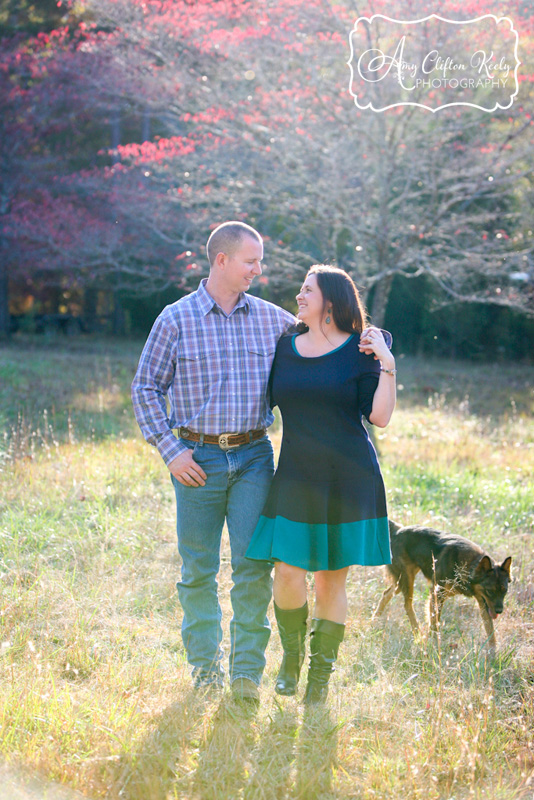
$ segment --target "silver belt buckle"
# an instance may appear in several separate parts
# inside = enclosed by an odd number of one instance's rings
[[[239,446],[237,445],[230,445],[228,442],[228,438],[234,434],[228,433],[223,433],[218,438],[218,444],[220,448],[224,451],[226,451],[230,449]]]

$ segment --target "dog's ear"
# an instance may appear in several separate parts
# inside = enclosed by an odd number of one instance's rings
[[[478,564],[476,568],[476,572],[486,572],[491,571],[492,567],[491,559],[488,555],[484,555]]]
[[[508,575],[510,578],[511,574],[511,567],[512,557],[507,557],[502,563],[500,568],[505,571]]]

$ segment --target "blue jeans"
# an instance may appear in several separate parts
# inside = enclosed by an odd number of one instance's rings
[[[271,565],[267,562],[252,561],[244,556],[264,505],[274,471],[273,451],[270,439],[266,436],[256,441],[224,452],[218,445],[194,443],[185,439],[180,440],[193,451],[193,457],[208,476],[204,487],[185,487],[172,476],[177,502],[177,528],[178,550],[182,560],[181,579],[177,584],[179,598],[183,611],[182,636],[189,663],[193,666],[193,676],[196,682],[223,682],[221,609],[218,597],[217,574],[219,570],[221,535],[226,518],[229,533],[233,584],[230,594],[233,612],[230,628],[230,646],[229,671],[231,681],[244,676],[259,685],[265,665],[264,653],[270,636],[270,625],[266,614],[272,591]]]

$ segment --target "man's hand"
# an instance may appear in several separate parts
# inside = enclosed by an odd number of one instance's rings
[[[374,326],[371,326],[362,331],[359,345],[360,351],[368,355],[373,354],[375,360],[380,360],[383,368],[387,370],[395,369],[395,360],[385,341],[382,330]]]
[[[182,485],[192,487],[204,486],[207,478],[206,474],[198,464],[193,459],[192,451],[188,449],[172,461],[168,466],[171,473]]]
[[[360,351],[367,355],[373,355],[375,360],[386,358],[391,355],[390,351],[385,342],[381,329],[375,326],[369,326],[361,332],[359,347]]]

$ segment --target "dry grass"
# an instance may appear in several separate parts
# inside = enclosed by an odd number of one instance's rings
[[[483,629],[474,603],[464,598],[446,603],[440,639],[414,642],[400,600],[392,601],[387,619],[373,625],[369,619],[382,590],[381,570],[354,568],[349,583],[349,624],[328,708],[307,716],[297,699],[278,700],[271,690],[280,654],[276,634],[271,640],[259,714],[247,716],[227,699],[193,695],[179,633],[180,612],[175,591],[178,563],[175,547],[173,498],[166,470],[155,453],[137,436],[129,412],[128,385],[139,347],[100,343],[57,352],[27,344],[0,350],[0,406],[4,411],[4,451],[0,466],[0,736],[2,756],[95,797],[159,800],[174,798],[270,800],[274,798],[430,798],[531,798],[534,792],[534,625],[533,544],[534,473],[533,368],[403,361],[399,407],[389,429],[376,435],[389,494],[391,516],[401,522],[426,522],[473,537],[498,558],[513,554],[515,577],[498,624],[499,656],[492,662],[485,657]],[[229,617],[227,545],[220,574],[226,623]],[[427,588],[418,582],[416,608],[421,617]]]

